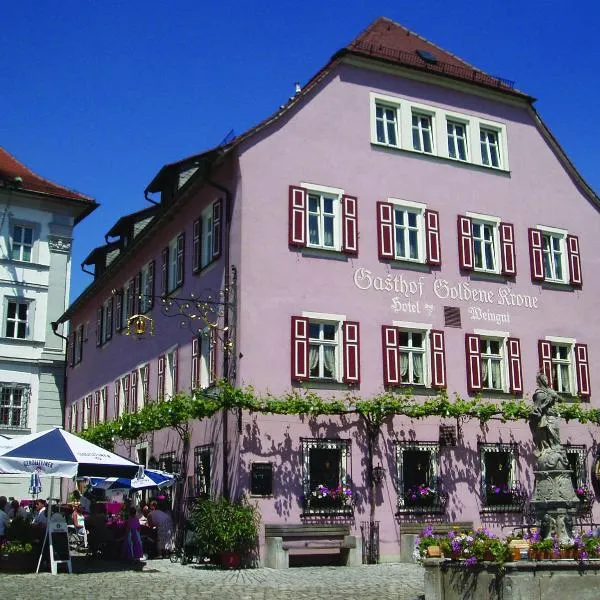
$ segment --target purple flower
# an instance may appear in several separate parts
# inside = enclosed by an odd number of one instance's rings
[[[477,563],[478,562],[476,557],[475,556],[471,556],[464,560],[464,562],[465,566],[470,567],[476,565]]]
[[[433,526],[428,526],[423,529],[422,536],[425,537],[432,536],[433,534]]]

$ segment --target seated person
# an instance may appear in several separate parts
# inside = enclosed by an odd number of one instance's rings
[[[87,528],[89,532],[88,543],[91,553],[101,552],[105,556],[111,556],[115,555],[115,536],[113,531],[107,526],[105,508],[102,504],[95,504],[92,508],[92,512],[86,522]]]

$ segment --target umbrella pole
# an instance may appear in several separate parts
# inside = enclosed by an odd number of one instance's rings
[[[51,514],[51,509],[53,496],[54,478],[55,477],[51,477],[50,490],[50,494],[49,503],[46,509],[46,515],[47,521],[45,533],[36,570],[36,574],[39,573],[40,567],[49,532],[49,514]]]

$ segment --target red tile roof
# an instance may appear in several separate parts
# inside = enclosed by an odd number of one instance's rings
[[[84,201],[89,203],[96,204],[94,199],[87,196],[54,183],[40,176],[33,172],[0,146],[0,187],[4,183],[14,183],[15,177],[20,177],[22,181],[16,185],[18,189],[38,193],[45,194],[70,200]]]
[[[514,88],[514,82],[498,77],[487,74],[466,62],[399,24],[385,17],[380,17],[367,27],[364,31],[338,54],[350,53],[381,60],[469,82],[527,98],[530,98]],[[435,57],[436,63],[429,62],[418,55],[417,51],[426,51]]]

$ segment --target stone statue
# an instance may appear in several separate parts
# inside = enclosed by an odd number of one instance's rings
[[[559,448],[562,450],[560,439],[560,425],[559,414],[555,405],[559,398],[557,393],[549,387],[546,375],[541,371],[536,377],[538,387],[533,395],[533,400],[534,406],[529,417],[529,423],[536,449],[536,457],[542,455],[544,451]]]

